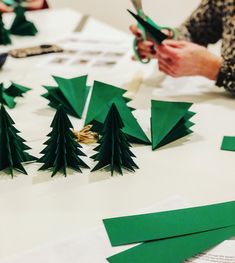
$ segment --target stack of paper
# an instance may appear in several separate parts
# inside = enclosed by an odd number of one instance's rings
[[[179,263],[220,243],[225,240],[235,236],[235,201],[219,204],[192,208],[156,213],[116,218],[104,220],[104,224],[112,246],[117,246],[144,242],[143,243],[125,251],[108,258],[109,262],[114,263],[123,262],[121,263],[133,262],[137,263],[152,262],[164,263],[169,262],[175,262]]]
[[[114,102],[120,114],[122,120],[124,124],[123,132],[128,136],[129,141],[135,143],[150,144],[149,140],[135,118],[132,113],[133,109],[127,106],[127,104],[130,100],[122,96],[126,91],[120,88],[107,84],[101,82],[95,81],[87,114],[85,122],[85,126],[91,123],[93,124],[93,129],[98,132],[102,134],[103,126],[104,122],[109,110]]]
[[[169,143],[181,138],[192,133],[190,129],[194,124],[189,120],[196,114],[188,110],[192,105],[192,103],[182,102],[178,102],[158,101],[152,100],[151,113],[151,123],[152,145],[152,149],[154,150]]]
[[[79,77],[68,79],[63,78],[59,77],[53,77],[56,82],[58,85],[58,87],[43,86],[48,92],[42,96],[51,102],[48,104],[52,107],[57,109],[60,104],[62,105],[66,112],[66,113],[78,118],[81,118],[85,105],[89,91],[90,87],[86,86],[87,80],[87,76],[83,76]]]
[[[235,151],[235,137],[233,136],[225,136],[223,139],[223,141],[221,146],[221,150],[231,151]]]

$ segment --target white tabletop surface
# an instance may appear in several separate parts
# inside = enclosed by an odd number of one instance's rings
[[[26,166],[29,176],[19,174],[12,180],[1,172],[0,183],[0,260],[47,243],[57,241],[73,234],[77,234],[99,224],[103,218],[123,215],[132,211],[137,211],[176,194],[193,205],[199,205],[226,201],[235,199],[235,170],[234,165],[235,153],[219,150],[224,135],[235,136],[235,108],[234,97],[228,95],[224,90],[213,86],[213,83],[201,78],[162,79],[160,74],[149,74],[156,68],[154,63],[148,66],[140,66],[129,60],[117,72],[95,73],[89,78],[102,80],[121,86],[130,79],[136,71],[142,71],[146,79],[132,102],[133,107],[139,109],[134,113],[144,129],[149,133],[150,99],[194,102],[192,109],[197,113],[193,119],[195,123],[194,133],[163,148],[153,152],[150,146],[134,145],[133,150],[137,157],[136,162],[140,168],[134,173],[112,177],[106,172],[90,173],[87,169],[81,174],[71,171],[66,179],[61,174],[52,179],[49,172],[38,172],[39,164],[31,164]],[[16,127],[21,131],[29,146],[33,148],[32,153],[38,156],[43,147],[42,143],[46,140],[46,135],[50,130],[50,124],[56,110],[47,107],[47,101],[39,96],[45,92],[41,85],[53,84],[50,70],[37,67],[40,57],[20,60],[9,59],[0,74],[0,81],[8,81],[12,80],[32,88],[22,99],[18,99],[16,108],[8,111],[16,123]],[[42,11],[29,14],[30,18],[36,23],[40,30],[40,34],[34,38],[14,38],[15,46],[31,45],[35,43],[43,43],[52,39],[62,37],[72,32],[79,20],[80,15],[70,10],[56,10],[54,11]],[[124,34],[91,18],[86,28],[86,33],[93,34],[105,34],[123,38]],[[62,76],[79,76],[85,72],[63,69],[58,74]],[[82,128],[83,120],[71,119],[76,129]],[[93,146],[85,146],[84,150],[88,156],[92,153]],[[92,160],[85,159],[93,167]],[[9,15],[6,20],[12,20]]]

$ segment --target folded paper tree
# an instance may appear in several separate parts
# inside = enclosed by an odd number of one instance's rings
[[[126,91],[123,89],[107,84],[101,82],[95,81],[94,84],[92,93],[87,114],[85,122],[85,125],[93,124],[93,130],[99,133],[102,133],[104,121],[113,103],[117,106],[119,113],[124,124],[123,132],[127,135],[130,142],[135,143],[150,144],[149,140],[135,118],[132,113],[133,109],[127,106],[127,104],[130,100],[127,98],[123,97],[123,95]]]
[[[192,133],[193,132],[189,129],[195,124],[188,120],[190,120],[195,114],[195,113],[188,110],[192,105],[192,103],[182,102],[176,102],[158,101],[152,100],[151,107],[151,125],[152,145],[152,149],[154,150],[169,143],[181,138]]]
[[[163,212],[131,216],[109,219],[104,220],[105,227],[112,245],[115,246],[134,243],[144,243],[133,248],[113,256],[107,260],[112,263],[121,262],[172,262],[180,262],[214,246],[227,239],[235,236],[235,220],[234,216],[235,210],[235,201],[218,204]]]
[[[135,14],[129,10],[128,11],[136,20],[145,30],[156,42],[156,43],[161,44],[164,40],[168,38],[168,36],[161,32],[158,26],[156,24],[155,25],[151,19],[146,18],[146,20],[145,20],[141,17],[140,16]]]
[[[79,77],[68,79],[63,78],[59,77],[53,77],[56,82],[58,85],[58,87],[54,87],[44,86],[44,88],[48,91],[46,94],[42,95],[43,97],[50,101],[49,106],[50,106],[57,109],[60,104],[61,104],[66,112],[66,113],[78,118],[81,118],[85,105],[90,88],[90,87],[87,86],[87,76],[82,76],[80,77]]]
[[[221,150],[231,151],[235,151],[235,137],[233,136],[225,136],[223,139],[223,141],[221,146]]]
[[[1,103],[8,106],[9,108],[13,108],[16,106],[16,102],[14,101],[15,97],[22,97],[24,93],[25,93],[31,89],[26,87],[25,87],[21,85],[17,84],[13,82],[12,82],[10,86],[8,88],[4,88],[4,87],[3,83],[0,83],[0,103]]]
[[[0,11],[0,45],[7,45],[12,43],[10,37],[9,31],[6,29],[3,22],[2,14]]]
[[[114,171],[122,175],[123,174],[122,170],[123,168],[130,171],[134,172],[138,167],[131,158],[136,157],[130,150],[131,145],[129,143],[127,137],[123,131],[124,124],[119,113],[115,103],[113,103],[109,111],[104,123],[103,137],[99,141],[100,145],[94,149],[98,152],[98,153],[91,157],[96,161],[98,161],[97,165],[91,170],[94,171],[104,168],[108,168],[111,172],[111,175],[113,175]]]
[[[25,12],[25,8],[20,5],[17,5],[15,8],[15,13],[16,15],[12,25],[11,24],[10,32],[11,34],[23,36],[34,36],[36,35],[38,31],[34,24],[26,19]]]
[[[41,153],[44,156],[37,161],[45,164],[38,170],[45,170],[50,169],[53,171],[52,178],[57,172],[62,171],[65,177],[67,176],[67,168],[70,168],[79,172],[82,172],[81,167],[85,168],[89,168],[82,159],[79,158],[79,156],[86,156],[81,150],[82,146],[75,140],[75,136],[71,129],[74,128],[73,127],[69,119],[64,110],[62,105],[60,105],[51,124],[52,130],[48,135],[49,139],[43,144],[47,145]]]
[[[22,164],[22,163],[26,162],[30,162],[36,160],[36,158],[30,155],[25,151],[30,149],[24,142],[26,141],[18,135],[19,131],[14,127],[14,122],[9,115],[5,109],[2,104],[0,111],[0,170],[4,170],[7,169],[13,178],[13,171],[14,169],[22,173],[27,174]]]

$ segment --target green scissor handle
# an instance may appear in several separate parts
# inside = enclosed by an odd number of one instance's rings
[[[170,33],[171,31],[171,37],[173,40],[176,36],[176,30],[170,27],[162,26],[157,25],[154,21],[149,18],[150,17],[145,16],[142,10],[139,10],[138,13],[141,17],[144,17],[147,21],[148,22],[154,26],[158,29],[160,30],[164,30],[164,29],[169,31]],[[140,56],[138,52],[138,40],[139,39],[135,38],[133,44],[133,48],[135,56],[135,58],[139,61],[144,64],[146,64],[150,62],[150,58],[142,59]],[[143,40],[147,40],[147,35],[144,28],[140,25],[138,23],[138,27],[142,32],[142,38]]]

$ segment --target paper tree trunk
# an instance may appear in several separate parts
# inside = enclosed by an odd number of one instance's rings
[[[92,93],[86,118],[84,125],[93,124],[93,131],[100,133],[102,133],[104,122],[107,115],[113,103],[118,107],[119,113],[124,124],[123,132],[128,136],[128,140],[132,143],[150,144],[149,140],[132,113],[133,109],[127,106],[127,104],[130,100],[124,97],[123,96],[126,90],[101,82],[95,81],[93,87]]]
[[[13,171],[14,169],[22,173],[27,174],[22,164],[22,163],[26,162],[30,162],[36,160],[36,158],[30,155],[25,151],[30,149],[24,142],[26,141],[18,135],[19,131],[13,126],[14,122],[9,115],[5,109],[2,104],[0,111],[0,170],[8,169],[10,173],[13,178]]]
[[[73,133],[71,130],[73,127],[70,121],[63,108],[63,106],[59,106],[51,125],[52,129],[51,133],[48,134],[49,139],[44,143],[46,146],[44,150],[40,153],[44,156],[37,161],[45,164],[38,170],[45,170],[50,169],[53,171],[52,178],[57,172],[62,171],[65,177],[67,176],[67,169],[68,167],[81,173],[81,167],[86,168],[90,168],[85,163],[85,162],[80,159],[79,156],[87,156],[79,149],[82,148],[77,142]]]
[[[36,35],[38,31],[34,24],[26,19],[24,6],[23,7],[19,5],[15,8],[15,12],[16,16],[10,29],[11,34],[22,36],[34,36]]]
[[[8,45],[12,43],[10,37],[9,32],[5,27],[3,21],[2,14],[0,11],[0,45]]]
[[[153,99],[151,110],[151,125],[152,145],[152,149],[154,150],[165,145],[192,133],[193,132],[190,128],[195,124],[189,120],[196,114],[188,110],[192,105],[192,103],[182,102],[155,101]]]
[[[48,91],[46,94],[42,95],[43,97],[50,101],[49,106],[56,108],[61,104],[66,112],[66,113],[78,118],[81,118],[85,105],[90,88],[86,83],[87,83],[87,76],[82,76],[80,77],[73,78],[71,79],[67,79],[59,77],[53,77],[56,82],[58,85],[58,87],[54,87],[44,86],[44,88]]]
[[[94,171],[104,168],[108,168],[111,172],[111,175],[113,175],[114,171],[122,175],[123,174],[122,170],[123,168],[133,172],[135,168],[138,169],[138,167],[131,158],[136,156],[129,150],[131,146],[129,143],[126,136],[122,130],[124,126],[123,122],[116,106],[112,104],[104,123],[103,137],[99,141],[100,145],[94,149],[98,152],[98,153],[91,157],[96,161],[98,161],[97,165],[91,170]]]

